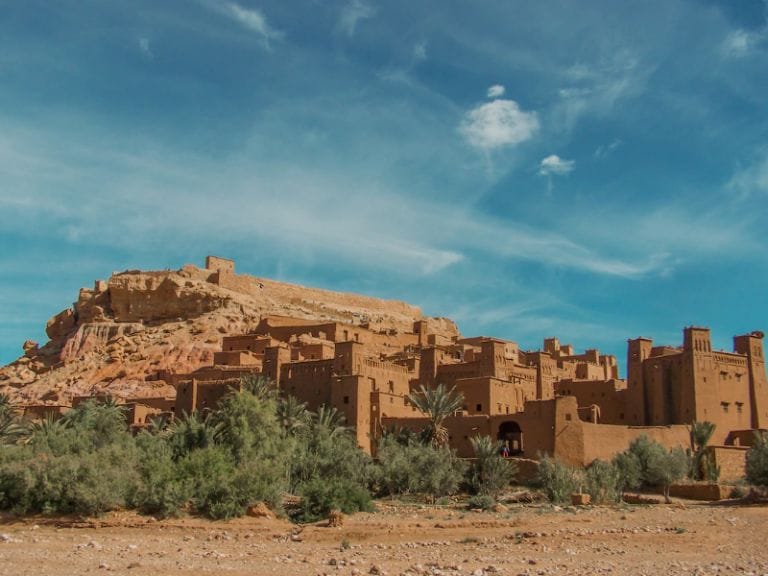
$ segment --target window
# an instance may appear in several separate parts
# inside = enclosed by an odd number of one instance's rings
[[[571,421],[572,419],[572,414],[568,413],[565,416],[565,420],[567,421]]]
[[[721,402],[721,405],[725,413],[728,413],[729,409],[729,404],[731,403],[725,402]]]
[[[349,396],[344,396],[343,399],[343,403],[345,404],[349,404]]]
[[[740,415],[742,413],[743,409],[743,403],[741,402],[737,402],[735,403],[736,405],[737,411]]]
[[[482,410],[482,404],[478,403],[476,406],[476,410],[477,412],[481,412]]]

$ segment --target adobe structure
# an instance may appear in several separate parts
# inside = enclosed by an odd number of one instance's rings
[[[60,356],[67,367],[69,356],[90,346],[100,353],[98,337],[108,338],[106,352],[128,337],[141,355],[139,338],[167,339],[180,328],[184,315],[222,309],[231,324],[216,326],[220,336],[205,341],[218,348],[192,370],[165,364],[145,381],[170,384],[176,393],[152,398],[125,398],[133,427],[145,426],[158,415],[175,416],[214,408],[223,395],[240,386],[242,376],[261,374],[275,382],[281,393],[294,396],[314,412],[323,405],[339,409],[355,432],[360,447],[373,454],[384,430],[402,428],[420,430],[428,420],[408,399],[419,387],[443,384],[463,394],[463,407],[446,421],[451,443],[460,456],[472,457],[471,437],[485,434],[505,442],[513,455],[531,459],[547,453],[574,464],[586,465],[596,458],[608,458],[625,449],[632,440],[643,434],[668,446],[690,446],[690,423],[707,420],[717,425],[712,444],[717,463],[738,473],[755,430],[768,428],[768,389],[761,331],[735,337],[733,352],[713,351],[708,328],[685,327],[682,346],[657,346],[643,337],[627,341],[627,379],[620,379],[617,359],[592,348],[577,354],[573,346],[546,337],[540,350],[523,350],[514,342],[488,337],[463,337],[450,319],[423,317],[417,309],[406,304],[302,288],[236,273],[233,260],[208,256],[205,271],[188,265],[178,272],[147,273],[121,272],[93,291],[84,291],[74,313],[62,312],[50,326],[59,331],[64,318],[70,339],[62,341]],[[231,329],[251,303],[237,294],[261,297],[242,334]],[[65,405],[26,406],[30,417],[63,412]],[[152,322],[165,327],[153,337]],[[182,316],[171,326],[163,318]],[[120,356],[109,361],[129,365]]]
[[[470,437],[485,434],[506,442],[512,454],[532,458],[543,452],[575,464],[587,464],[596,458],[608,458],[625,449],[632,439],[644,434],[668,446],[690,446],[690,422],[708,420],[717,426],[712,442],[727,451],[738,452],[751,442],[752,431],[768,427],[768,390],[761,332],[735,337],[733,352],[713,352],[708,328],[685,327],[682,347],[656,346],[646,338],[628,340],[628,379],[620,379],[617,359],[591,348],[578,355],[572,346],[549,337],[540,350],[524,351],[514,342],[488,337],[465,337],[448,333],[430,319],[415,321],[410,332],[378,331],[356,325],[269,315],[249,334],[224,337],[212,365],[172,377],[177,390],[175,414],[214,407],[217,401],[246,374],[262,374],[275,382],[282,393],[294,396],[314,411],[324,404],[342,411],[363,449],[372,454],[385,428],[421,429],[428,420],[409,401],[409,395],[422,386],[432,387],[440,383],[457,389],[464,397],[464,407],[446,421],[451,443],[461,456],[472,456]]]

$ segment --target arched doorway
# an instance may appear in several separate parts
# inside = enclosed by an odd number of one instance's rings
[[[522,454],[524,450],[523,439],[523,433],[518,423],[514,421],[506,421],[499,426],[498,439],[503,442],[508,446],[510,455],[517,455]]]

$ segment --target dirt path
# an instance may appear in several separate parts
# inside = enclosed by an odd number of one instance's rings
[[[447,508],[381,504],[379,512],[348,517],[340,529],[311,524],[302,529],[285,521],[249,518],[216,523],[193,519],[158,522],[129,513],[113,514],[97,521],[83,522],[44,519],[10,520],[0,526],[0,574],[13,576],[48,574],[56,576],[117,573],[139,576],[186,575],[210,573],[232,575],[310,575],[415,574],[455,576],[576,574],[655,575],[696,575],[713,574],[768,575],[768,507],[719,507],[700,504],[556,509],[547,505],[513,507],[503,513],[480,513]]]

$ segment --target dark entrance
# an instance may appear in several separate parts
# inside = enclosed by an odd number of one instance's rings
[[[523,439],[523,433],[518,423],[513,421],[502,422],[499,428],[498,439],[506,445],[508,446],[510,455],[517,455],[522,454],[524,450]]]

